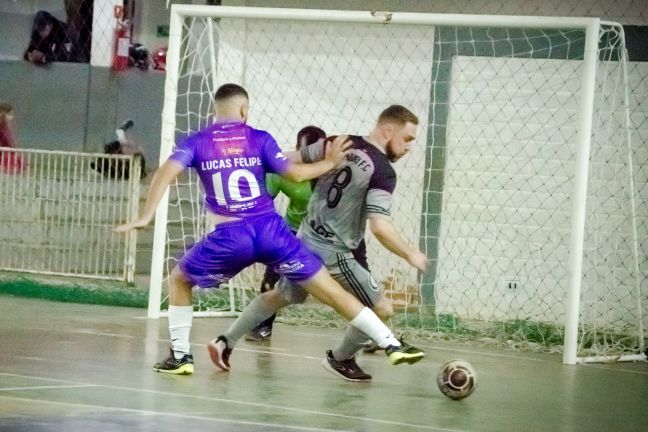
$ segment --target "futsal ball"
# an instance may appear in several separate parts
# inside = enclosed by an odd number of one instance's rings
[[[446,361],[440,369],[437,375],[437,384],[442,393],[446,396],[455,400],[459,400],[467,397],[474,392],[477,386],[477,376],[475,371],[471,364],[466,361],[458,359]]]

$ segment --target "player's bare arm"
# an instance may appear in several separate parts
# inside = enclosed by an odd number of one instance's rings
[[[302,163],[304,162],[302,158],[301,152],[299,146],[298,149],[294,151],[286,152],[284,152],[284,155],[292,162]],[[305,145],[309,145],[318,143],[321,141],[326,141],[326,137],[313,141],[309,142]],[[307,127],[303,129],[312,128],[313,128],[313,126],[309,126]],[[324,130],[320,132],[324,133]]]
[[[295,162],[291,163],[286,171],[281,175],[293,181],[300,182],[319,177],[332,169],[340,163],[344,159],[345,155],[352,144],[352,142],[347,135],[340,135],[327,146],[324,159],[313,163],[303,163]]]
[[[391,252],[406,260],[412,266],[422,271],[426,271],[427,259],[426,255],[417,249],[410,246],[397,231],[393,223],[390,219],[383,217],[369,217],[368,219],[370,228],[373,234],[383,246]]]
[[[284,154],[291,162],[296,163],[303,163],[303,158],[302,160],[301,152],[298,150],[293,150],[295,151],[284,152]]]
[[[139,216],[136,220],[120,225],[114,228],[114,232],[126,232],[134,229],[138,229],[147,226],[153,218],[157,207],[162,197],[169,186],[184,169],[183,165],[174,160],[170,159],[165,162],[155,173],[151,182],[145,205]]]

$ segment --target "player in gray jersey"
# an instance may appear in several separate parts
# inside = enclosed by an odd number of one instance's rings
[[[399,159],[409,151],[417,136],[418,119],[412,112],[401,106],[393,105],[382,112],[373,131],[367,137],[349,136],[353,143],[347,155],[345,163],[319,178],[308,207],[308,215],[302,224],[299,235],[308,247],[322,258],[328,270],[339,283],[384,320],[388,319],[393,313],[392,305],[367,269],[356,261],[350,251],[356,248],[364,236],[367,222],[371,231],[383,246],[420,270],[425,270],[426,258],[418,249],[410,246],[397,231],[391,220],[391,202],[396,183],[396,174],[391,164]],[[348,328],[342,341],[335,349],[327,351],[323,364],[332,373],[350,381],[368,381],[372,378],[355,363],[355,353],[362,348],[368,338],[361,332]],[[325,149],[321,144],[301,151],[303,162],[316,162],[323,157]],[[287,281],[281,281],[280,288],[294,302],[299,301],[303,293]]]
[[[391,220],[391,198],[396,185],[396,174],[391,164],[399,159],[409,151],[416,138],[418,127],[418,119],[410,110],[398,105],[392,105],[382,112],[372,132],[367,137],[349,136],[353,143],[346,155],[346,160],[333,170],[319,178],[310,200],[307,215],[302,222],[298,235],[310,249],[320,257],[335,280],[384,320],[388,319],[393,313],[393,307],[367,269],[354,258],[352,252],[362,241],[367,223],[375,236],[385,248],[404,259],[415,268],[424,271],[426,266],[426,256],[416,248],[409,245],[398,232]],[[349,326],[340,345],[327,353],[323,363],[326,369],[344,379],[351,381],[369,381],[372,377],[361,369],[355,361],[355,353],[365,345],[369,336]],[[289,304],[301,303],[308,297],[308,292],[283,277],[275,290],[258,297],[266,303],[269,309],[277,310]],[[300,162],[315,162],[324,158],[327,143],[321,142],[301,149],[295,158]],[[247,321],[239,319],[225,334],[229,340],[236,340],[248,331],[241,323]],[[417,358],[408,362],[413,363],[424,356],[421,351]]]

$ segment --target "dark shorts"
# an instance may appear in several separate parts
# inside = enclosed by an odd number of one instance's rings
[[[352,294],[364,305],[370,308],[374,307],[382,295],[382,290],[369,271],[366,259],[366,246],[362,249],[346,252],[335,252],[323,247],[319,247],[317,243],[309,242],[308,247],[320,257],[332,277],[346,290]],[[309,295],[301,286],[286,278],[281,278],[277,284],[277,288],[289,303],[303,303]]]
[[[273,214],[247,218],[237,221],[222,223],[198,243],[191,248],[179,262],[179,267],[190,282],[202,288],[216,287],[227,281],[245,268],[255,263],[260,262],[271,268],[277,273],[292,281],[301,281],[309,279],[322,268],[323,264],[319,257],[308,250],[298,238],[293,234],[280,216]]]

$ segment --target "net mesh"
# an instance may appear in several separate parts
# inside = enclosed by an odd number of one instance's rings
[[[410,154],[394,165],[398,175],[393,217],[403,236],[426,252],[431,261],[430,271],[421,276],[367,235],[369,263],[373,273],[398,310],[390,325],[423,336],[491,342],[518,347],[560,348],[563,342],[570,242],[585,31],[559,30],[354,24],[232,19],[186,18],[180,48],[180,74],[176,86],[176,137],[184,136],[210,123],[211,93],[224,82],[242,83],[251,96],[250,124],[273,134],[284,150],[293,148],[296,131],[309,124],[320,126],[330,135],[343,133],[366,134],[381,111],[392,103],[404,104],[422,119],[419,139]],[[630,144],[620,26],[604,26],[601,35],[589,182],[582,300],[580,348],[583,355],[643,350],[642,311],[647,301],[647,221],[645,152]],[[167,275],[182,253],[209,229],[196,176],[190,173],[171,190],[165,265]],[[230,290],[197,291],[196,310],[239,310],[254,296],[264,269],[257,265],[230,281]],[[342,323],[329,308],[313,302],[283,310],[279,319],[300,324],[336,326]]]

